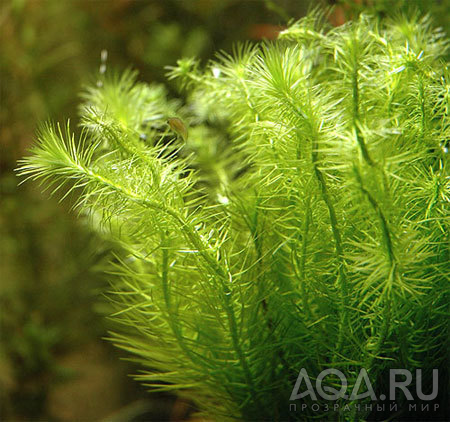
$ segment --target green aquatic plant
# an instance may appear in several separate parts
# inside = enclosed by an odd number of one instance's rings
[[[110,340],[133,355],[147,369],[135,378],[155,390],[173,390],[192,401],[201,415],[219,420],[356,420],[368,418],[370,397],[357,401],[340,397],[335,404],[306,395],[301,402],[308,405],[293,411],[290,398],[301,367],[313,378],[326,368],[337,368],[346,375],[350,392],[362,368],[366,370],[377,394],[385,392],[389,368],[422,369],[423,380],[431,382],[432,368],[445,368],[449,346],[448,205],[449,74],[444,61],[448,40],[424,18],[400,18],[382,21],[363,15],[356,21],[331,29],[320,16],[311,15],[285,29],[274,43],[237,46],[232,54],[223,53],[203,69],[195,59],[182,59],[168,74],[186,91],[186,105],[168,99],[164,87],[137,82],[133,72],[110,76],[85,91],[81,112],[81,134],[76,137],[68,126],[44,125],[31,155],[22,161],[19,173],[57,190],[67,185],[65,196],[76,191],[78,210],[91,216],[92,226],[115,240],[122,251],[110,267],[117,328]],[[327,389],[339,382],[328,377]],[[393,408],[402,412],[402,397]]]

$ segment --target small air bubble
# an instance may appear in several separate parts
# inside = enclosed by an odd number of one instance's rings
[[[218,194],[217,197],[218,201],[222,204],[225,205],[229,204],[229,201],[228,197],[224,196],[220,194]]]
[[[101,63],[99,69],[99,73],[100,75],[104,75],[106,71],[106,62],[108,55],[108,51],[105,49],[104,48],[101,52],[100,57],[101,55]],[[97,87],[101,88],[103,85],[103,84],[102,80],[98,80],[97,83]]]

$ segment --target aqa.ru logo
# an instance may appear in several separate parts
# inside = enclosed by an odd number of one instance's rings
[[[334,401],[340,399],[348,399],[352,401],[363,399],[369,396],[373,401],[386,399],[386,395],[382,394],[377,398],[375,394],[366,369],[361,369],[356,380],[350,395],[346,395],[348,384],[346,377],[340,370],[332,368],[324,370],[317,376],[315,384],[315,390],[305,368],[301,368],[289,400],[295,400],[300,399],[309,395],[313,401],[317,400],[316,390],[319,396],[326,400]],[[405,369],[389,369],[389,400],[396,400],[396,390],[400,388],[408,401],[415,400],[408,387],[412,381],[412,375],[410,371]],[[438,370],[433,368],[433,379],[432,392],[424,395],[422,387],[422,369],[416,369],[416,390],[417,396],[420,400],[429,401],[435,399],[438,394]],[[328,375],[336,375],[340,380],[340,390],[326,385],[322,385],[323,381]],[[299,392],[302,382],[306,385],[306,390]],[[366,391],[359,392],[364,381]],[[398,380],[397,375],[405,377],[403,380]]]

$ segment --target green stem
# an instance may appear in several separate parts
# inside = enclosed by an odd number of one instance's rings
[[[178,323],[178,316],[174,311],[173,313],[170,291],[168,275],[169,271],[169,253],[163,236],[161,248],[162,254],[162,262],[161,279],[162,287],[169,325],[180,347],[188,358],[195,364],[199,364],[204,360],[201,356],[194,353],[189,349],[185,342]]]
[[[322,198],[328,209],[332,231],[335,243],[335,248],[336,258],[338,262],[338,284],[340,287],[340,294],[339,315],[339,333],[335,351],[335,355],[339,353],[342,347],[346,330],[347,320],[347,312],[344,305],[347,297],[347,283],[345,271],[345,261],[343,255],[342,243],[340,231],[338,224],[334,206],[328,193],[326,182],[322,173],[318,166],[318,144],[317,135],[313,138],[312,147],[312,161],[316,177],[321,190]]]
[[[359,95],[360,97],[359,88],[359,84],[358,75],[359,71],[357,63],[357,59],[355,56],[354,61],[354,66],[352,74],[352,91],[353,113],[353,122],[352,122],[355,132],[357,141],[360,147],[361,152],[364,159],[370,166],[374,166],[374,162],[370,156],[359,126],[360,121],[359,106]]]
[[[296,253],[293,260],[294,264],[294,270],[296,274],[300,281],[300,287],[302,298],[303,307],[306,314],[311,319],[311,311],[309,307],[308,294],[306,287],[305,289],[306,277],[305,271],[306,263],[306,258],[308,239],[309,229],[311,217],[311,211],[310,206],[311,200],[311,196],[308,196],[305,206],[305,215],[303,223],[302,232],[302,239],[301,252],[300,263]]]
[[[388,225],[387,220],[381,208],[376,200],[368,190],[364,187],[361,175],[359,171],[356,166],[353,167],[358,183],[359,181],[361,191],[367,198],[372,207],[376,213],[378,217],[382,231],[383,242],[387,251],[391,265],[395,264],[395,258],[392,241],[392,237]]]
[[[121,186],[116,184],[105,178],[78,164],[77,168],[90,178],[95,180],[98,183],[105,184],[113,190],[125,196],[130,200],[142,206],[165,213],[170,216],[177,222],[186,238],[194,247],[207,265],[212,271],[218,275],[222,288],[222,297],[229,324],[233,347],[237,354],[247,383],[251,394],[255,402],[259,408],[264,409],[264,404],[260,402],[255,384],[243,350],[239,341],[236,317],[232,305],[232,293],[230,289],[227,285],[229,281],[226,273],[213,257],[209,254],[205,252],[203,243],[197,232],[190,230],[187,223],[181,215],[176,211],[140,196]]]

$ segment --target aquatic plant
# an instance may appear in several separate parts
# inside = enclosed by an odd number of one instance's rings
[[[223,53],[203,68],[195,59],[183,59],[169,71],[169,79],[176,79],[186,94],[186,105],[168,99],[164,87],[138,82],[133,71],[107,77],[85,91],[80,113],[81,134],[76,137],[68,126],[45,124],[31,155],[22,161],[19,173],[57,190],[67,185],[65,196],[76,192],[78,210],[91,216],[93,227],[116,241],[122,252],[110,267],[117,330],[110,340],[133,355],[147,369],[135,378],[155,390],[173,390],[194,402],[199,414],[219,420],[356,420],[368,417],[370,396],[357,402],[339,397],[337,408],[319,399],[320,410],[314,410],[311,395],[301,400],[309,406],[292,412],[290,397],[301,367],[313,378],[326,368],[337,368],[347,376],[349,391],[354,387],[360,370],[365,368],[377,394],[385,392],[387,370],[394,368],[422,369],[423,380],[430,381],[433,368],[444,367],[449,346],[448,203],[449,75],[444,60],[448,43],[442,31],[432,29],[429,19],[416,17],[379,20],[365,15],[338,28],[330,28],[320,16],[312,14],[284,30],[276,42],[237,46],[232,54]],[[327,388],[339,382],[328,376]]]

